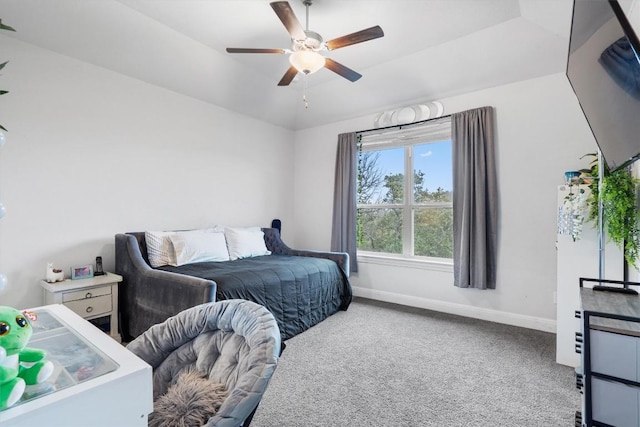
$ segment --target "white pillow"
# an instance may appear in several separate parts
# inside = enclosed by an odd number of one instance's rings
[[[149,262],[151,266],[155,268],[166,265],[175,265],[175,253],[171,242],[169,236],[175,232],[159,231],[145,231],[145,237]]]
[[[204,233],[192,232],[177,232],[169,236],[175,250],[176,262],[176,266],[193,263],[212,261],[229,261],[229,256],[224,233],[220,232],[208,232]]]
[[[272,253],[267,250],[264,238],[264,234],[259,227],[252,227],[250,228],[225,228],[225,234],[229,255],[231,260],[256,256],[269,255]]]
[[[166,265],[176,266],[177,264],[176,256],[173,244],[170,239],[170,236],[180,232],[172,231],[145,231],[145,237],[149,262],[151,266],[155,268]],[[216,231],[212,228],[207,228],[205,229],[199,229],[182,232],[179,233],[206,233]]]

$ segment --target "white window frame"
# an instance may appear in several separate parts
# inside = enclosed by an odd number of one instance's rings
[[[398,254],[357,250],[359,262],[436,270],[449,272],[453,270],[453,259],[421,256],[413,255],[414,249],[414,213],[416,208],[433,207],[447,207],[452,208],[452,202],[438,202],[416,203],[413,195],[414,181],[413,149],[415,145],[441,142],[451,140],[451,122],[449,118],[443,118],[412,126],[404,126],[388,130],[384,129],[377,133],[360,135],[360,149],[364,152],[403,147],[404,151],[404,191],[402,204],[358,204],[357,208],[391,209],[396,208],[403,210],[402,244],[403,254]]]

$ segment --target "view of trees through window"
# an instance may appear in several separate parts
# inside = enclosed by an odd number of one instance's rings
[[[360,150],[358,160],[358,182],[357,241],[359,250],[364,251],[425,257],[452,258],[453,251],[452,234],[453,215],[452,208],[452,176],[451,141],[434,142],[378,149],[364,148]]]

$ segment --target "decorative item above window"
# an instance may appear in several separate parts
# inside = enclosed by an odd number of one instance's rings
[[[443,116],[444,110],[443,104],[439,100],[426,103],[403,107],[393,110],[389,110],[379,113],[374,120],[374,127],[377,128],[389,126],[393,126],[412,123],[424,120],[438,118]]]

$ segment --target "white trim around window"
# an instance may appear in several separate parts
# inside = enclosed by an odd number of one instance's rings
[[[453,273],[453,259],[417,257],[404,257],[400,255],[394,257],[392,254],[361,251],[358,251],[357,259],[359,263],[367,263],[372,264],[393,266],[397,267],[421,269],[426,270],[448,272]]]

